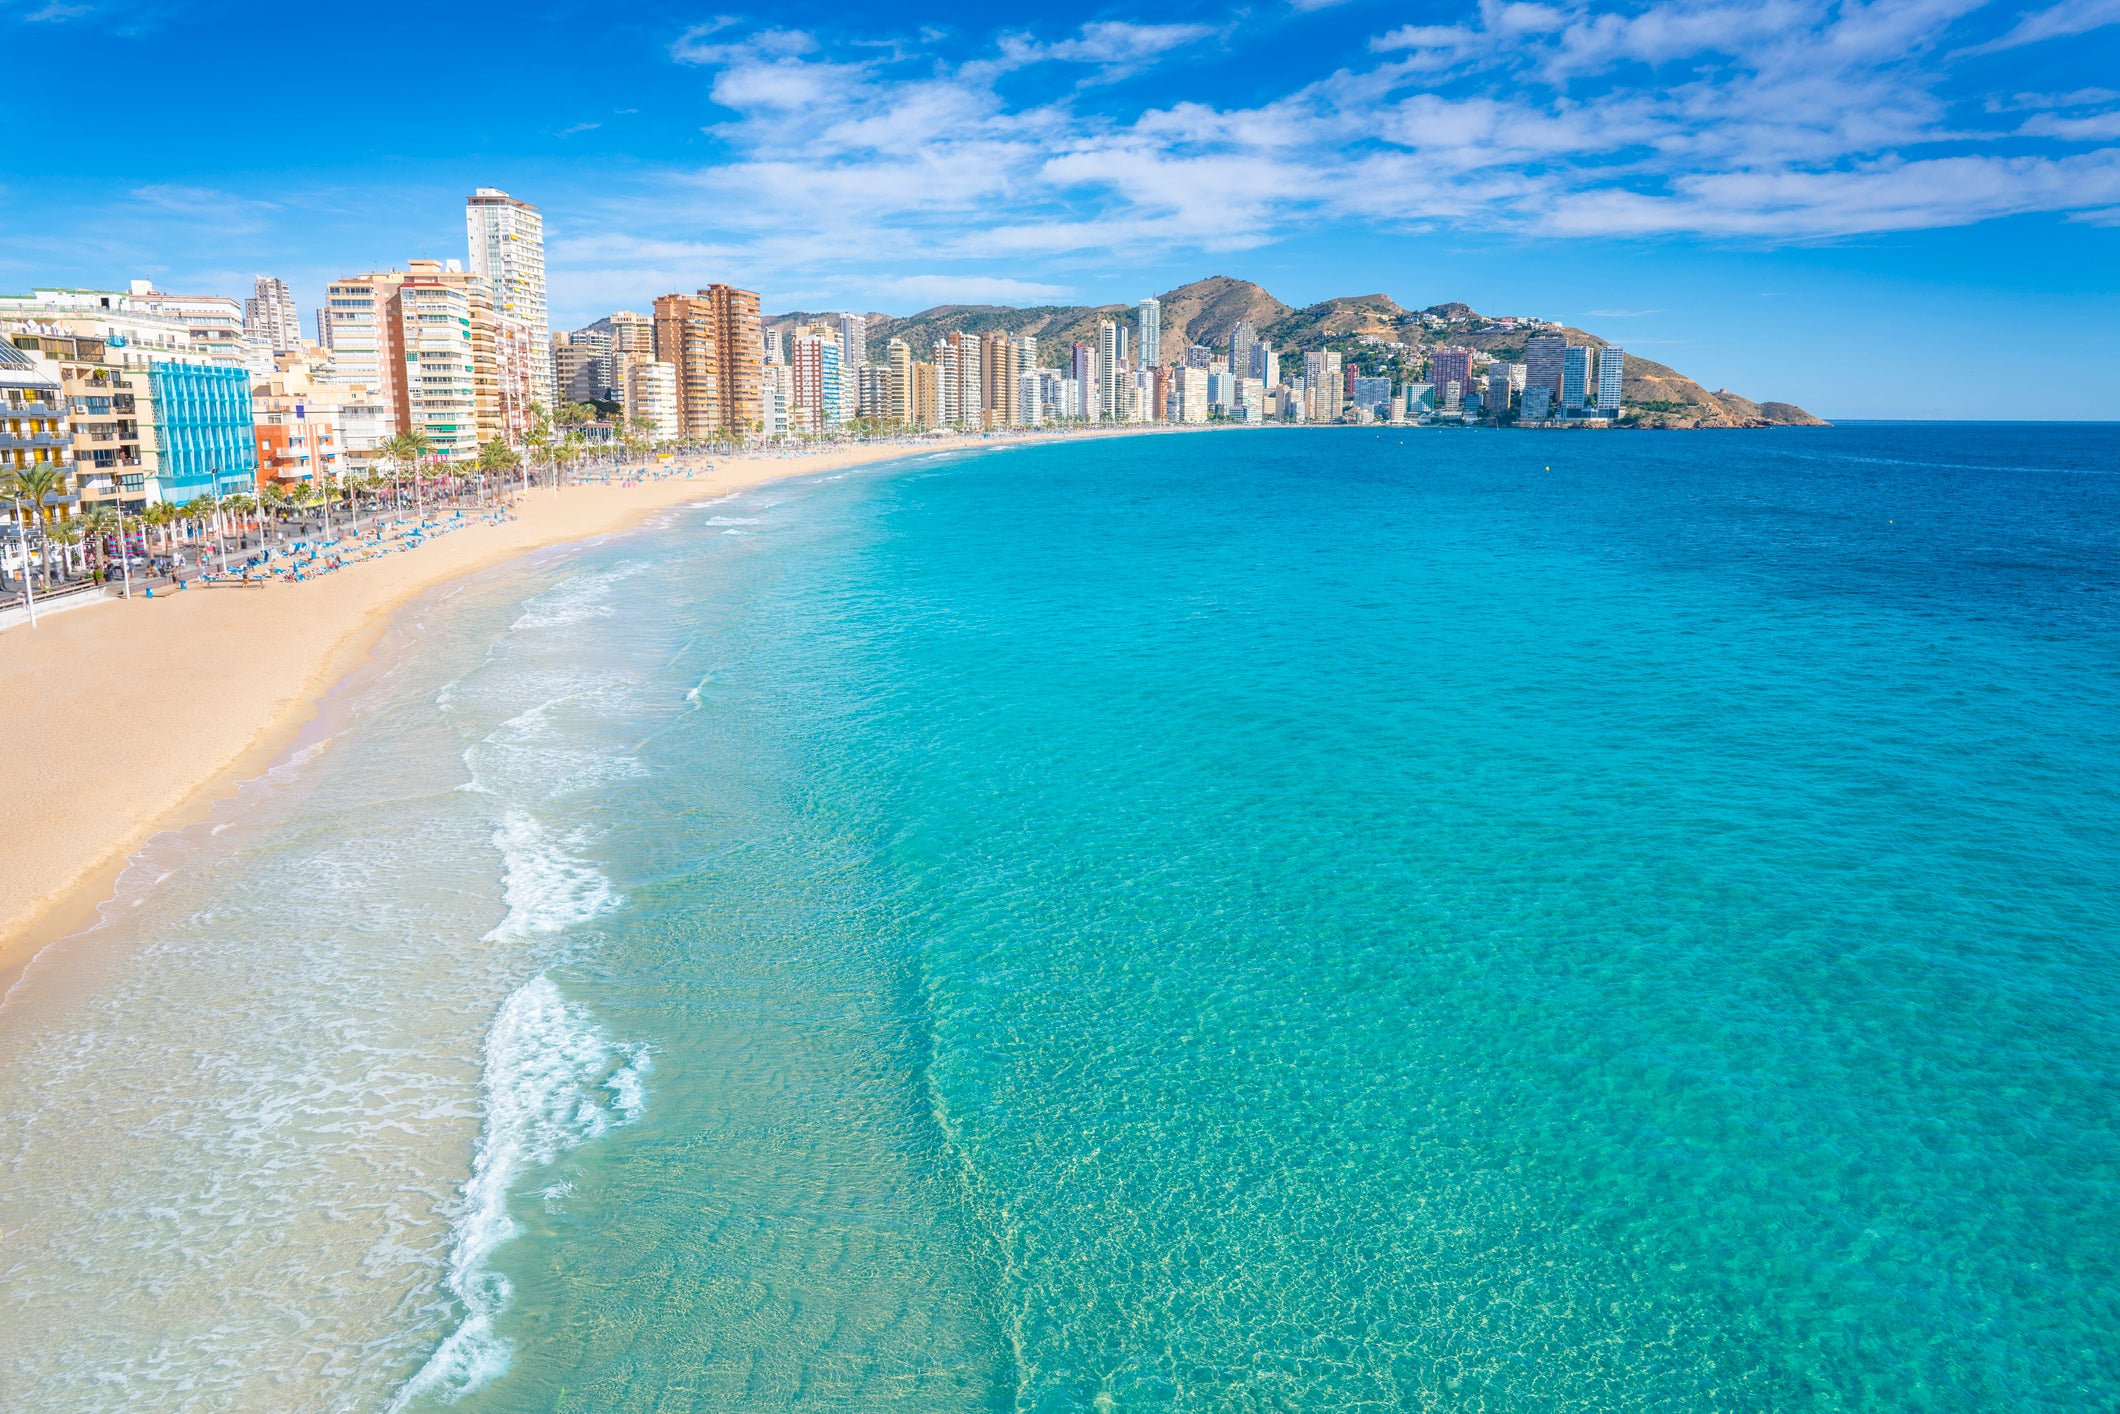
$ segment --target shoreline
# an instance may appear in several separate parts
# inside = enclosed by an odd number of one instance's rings
[[[712,471],[623,486],[591,485],[525,492],[516,502],[516,519],[497,526],[471,526],[402,555],[351,565],[325,578],[248,590],[220,587],[117,602],[102,613],[57,616],[51,624],[8,630],[0,660],[0,693],[25,707],[16,738],[12,848],[0,855],[0,1000],[46,947],[93,926],[124,868],[153,837],[193,824],[288,752],[333,689],[370,658],[396,610],[420,594],[540,550],[634,530],[656,511],[780,480],[939,453],[1000,450],[1079,437],[1158,435],[1181,429],[1145,427],[995,440],[971,436],[785,456],[744,455],[715,460]]]

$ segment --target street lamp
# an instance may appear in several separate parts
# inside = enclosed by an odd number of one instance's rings
[[[30,567],[30,554],[39,536],[29,527],[23,510],[21,497],[17,494],[10,497],[16,512],[16,521],[11,538],[20,546],[22,554],[22,592],[30,626],[34,629],[37,625]]]

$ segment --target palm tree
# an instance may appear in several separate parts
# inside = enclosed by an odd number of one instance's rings
[[[506,441],[497,438],[487,442],[480,450],[476,465],[480,473],[482,489],[484,477],[488,475],[503,476],[521,463],[521,457]]]
[[[422,506],[420,468],[422,461],[432,452],[432,444],[424,430],[415,429],[395,435],[384,442],[379,450],[389,457],[395,470],[401,472],[408,464],[414,470],[416,501]],[[397,478],[393,476],[394,492]]]
[[[140,518],[144,526],[148,529],[157,532],[157,537],[166,544],[167,528],[174,518],[175,508],[169,503],[159,501],[145,508]]]
[[[52,547],[57,547],[59,551],[61,577],[71,573],[74,550],[83,540],[82,528],[78,519],[50,518],[45,530],[47,588],[50,583],[50,568],[49,559]]]
[[[51,464],[34,464],[14,469],[9,476],[5,493],[14,501],[17,509],[17,523],[22,535],[25,587],[29,572],[29,536],[50,519],[54,501],[64,485],[63,472]],[[43,573],[47,590],[51,581],[49,546],[47,541],[43,556]]]
[[[109,537],[122,533],[121,513],[109,506],[99,506],[87,512],[81,519],[81,526],[87,537],[87,552],[92,576],[100,582],[107,579],[107,564],[109,556],[106,547]]]

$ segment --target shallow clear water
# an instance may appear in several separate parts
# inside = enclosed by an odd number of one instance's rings
[[[409,614],[379,668],[338,695],[305,756],[134,868],[101,929],[33,967],[0,1016],[0,1407],[609,1410],[2084,1409],[2120,1404],[2120,954],[2120,428],[1857,426],[1763,434],[1551,437],[1319,430],[1027,448],[782,485],[676,512],[651,530],[473,581]]]

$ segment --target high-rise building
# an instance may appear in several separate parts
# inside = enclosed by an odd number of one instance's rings
[[[569,334],[555,331],[552,336],[555,395],[562,401],[624,401],[629,371],[638,364],[655,361],[654,319],[629,310],[619,310]]]
[[[719,424],[724,431],[741,434],[757,428],[762,422],[762,321],[759,294],[724,284],[713,284],[699,293],[707,300],[714,323],[718,357]]]
[[[1511,369],[1518,366],[1507,363],[1496,363],[1490,369],[1487,377],[1486,410],[1489,417],[1500,417],[1506,414],[1511,406],[1512,388],[1513,383]]]
[[[1141,300],[1137,306],[1138,341],[1141,363],[1145,366],[1154,366],[1162,364],[1161,348],[1160,301],[1152,297]]]
[[[613,386],[609,331],[591,327],[571,332],[555,331],[552,336],[553,385],[559,402],[585,402],[604,399]]]
[[[794,430],[819,433],[836,429],[851,417],[843,396],[844,364],[836,327],[816,324],[799,325],[789,342],[789,364],[793,371],[794,401],[790,424]]]
[[[1595,408],[1602,417],[1616,417],[1621,410],[1625,355],[1623,348],[1608,345],[1599,351],[1597,361],[1597,375]]]
[[[1268,390],[1280,387],[1279,355],[1268,341],[1260,339],[1252,346],[1250,376],[1259,379]]]
[[[842,312],[838,317],[841,350],[847,369],[857,369],[867,363],[866,332],[866,315],[854,312]]]
[[[940,381],[944,425],[977,431],[985,425],[984,366],[981,339],[977,336],[954,331],[937,341],[935,360]]]
[[[1474,351],[1468,348],[1442,347],[1434,350],[1431,356],[1430,380],[1439,391],[1454,381],[1464,390],[1473,387],[1473,365]]]
[[[1037,355],[1035,337],[990,333],[980,338],[983,420],[987,426],[1027,426],[1027,411],[1021,400],[1022,378],[1034,369]]]
[[[373,468],[381,442],[398,431],[418,431],[427,435],[435,456],[452,461],[469,460],[486,441],[513,437],[527,429],[538,384],[550,385],[550,347],[539,348],[532,325],[496,314],[486,280],[455,261],[411,260],[405,270],[345,277],[328,287],[326,312],[333,336],[327,381],[341,390],[340,446],[348,471]]]
[[[1210,370],[1213,358],[1211,346],[1204,344],[1196,343],[1188,346],[1186,356],[1186,366],[1206,371]]]
[[[1354,380],[1353,403],[1355,407],[1368,409],[1375,416],[1388,416],[1388,407],[1392,394],[1392,378],[1381,376],[1357,376]]]
[[[945,422],[941,393],[941,382],[938,364],[926,361],[915,361],[911,363],[912,420],[917,427],[932,429],[944,426]]]
[[[1557,405],[1561,399],[1564,373],[1563,364],[1567,347],[1565,337],[1557,335],[1541,335],[1528,338],[1525,350],[1526,378],[1525,388],[1542,387],[1546,389],[1550,402]]]
[[[1594,397],[1595,389],[1593,370],[1594,349],[1587,345],[1574,345],[1564,349],[1562,387],[1560,403],[1564,416],[1581,416],[1588,400]]]
[[[784,436],[791,430],[791,412],[793,405],[793,369],[783,359],[763,369],[761,402],[764,435],[773,438]]]
[[[1179,402],[1178,421],[1186,423],[1206,423],[1209,419],[1209,374],[1206,370],[1189,364],[1176,372],[1175,385]]]
[[[960,344],[945,336],[935,340],[933,347],[933,365],[936,371],[937,387],[934,418],[930,425],[938,427],[956,427],[961,425],[963,413],[960,359]]]
[[[623,409],[630,429],[645,425],[646,434],[658,441],[674,441],[681,435],[677,407],[676,371],[671,365],[656,361],[635,363],[628,371]]]
[[[1305,420],[1324,422],[1338,419],[1344,397],[1344,376],[1342,355],[1336,352],[1306,352],[1304,356]]]
[[[275,277],[259,276],[254,279],[254,295],[244,302],[243,326],[246,336],[254,347],[279,352],[299,352],[302,346],[300,319],[291,290],[285,282]]]
[[[1099,418],[1101,410],[1098,401],[1098,376],[1096,350],[1088,344],[1077,342],[1073,347],[1069,373],[1077,384],[1079,405],[1071,409],[1071,415],[1094,421]]]
[[[1233,328],[1231,336],[1229,370],[1239,378],[1259,376],[1253,371],[1253,354],[1258,342],[1255,328],[1249,320],[1240,319]]]
[[[856,402],[856,416],[866,422],[887,423],[893,420],[891,390],[891,371],[887,366],[865,365],[854,368],[857,389]]]
[[[549,406],[556,396],[550,373],[551,334],[549,325],[543,219],[538,209],[495,188],[479,187],[466,202],[469,272],[484,279],[495,317],[515,320],[527,327],[531,361],[532,397]]]
[[[397,420],[402,430],[426,434],[433,457],[450,462],[471,461],[479,448],[482,394],[497,401],[497,388],[480,386],[493,378],[492,347],[478,348],[480,334],[491,340],[491,310],[466,282],[445,280],[446,271],[433,261],[411,261],[395,293],[396,347],[403,373],[394,386]]]
[[[706,300],[690,295],[675,293],[657,297],[653,303],[656,360],[672,366],[676,382],[675,398],[681,438],[691,440],[709,439],[719,431],[719,360],[712,311]]]
[[[1112,319],[1099,320],[1095,379],[1097,388],[1098,410],[1096,416],[1105,420],[1116,420],[1117,415],[1120,356],[1119,329]]]
[[[340,438],[343,466],[348,473],[371,472],[379,462],[381,445],[398,431],[394,388],[403,375],[403,357],[395,352],[396,322],[393,311],[400,272],[376,272],[339,279],[327,286],[326,307],[319,313],[329,327],[331,356],[324,377],[339,389],[341,400]]]
[[[766,365],[784,365],[786,361],[783,330],[777,326],[762,330],[762,344],[763,360]]]
[[[1525,422],[1544,422],[1550,420],[1553,412],[1551,391],[1542,383],[1528,383],[1521,392],[1519,419]]]
[[[1018,415],[1019,381],[1020,370],[1014,367],[1016,353],[1011,337],[1004,333],[991,333],[980,337],[982,408],[982,419],[985,426],[1006,426],[1014,424]]]
[[[890,379],[890,420],[899,426],[910,426],[915,424],[915,380],[910,346],[902,339],[894,338],[887,344],[887,356]]]

